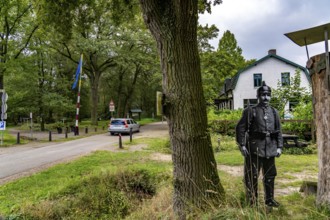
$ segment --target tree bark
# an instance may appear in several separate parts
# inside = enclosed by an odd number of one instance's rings
[[[165,114],[169,127],[170,139],[173,151],[172,156],[174,168],[173,174],[174,182],[174,190],[173,207],[176,214],[180,219],[184,219],[191,205],[201,208],[205,208],[208,203],[220,202],[224,191],[221,185],[211,144],[210,136],[207,130],[207,120],[205,100],[203,94],[201,77],[200,62],[197,44],[197,21],[198,17],[197,6],[198,0],[188,1],[183,1],[169,0],[165,1],[157,0],[140,0],[145,22],[156,40],[160,56],[161,66],[163,77],[163,91],[165,99],[164,106]]]
[[[99,80],[102,73],[97,71],[94,72],[90,74],[91,88],[91,124],[94,125],[98,125],[98,102],[99,102],[98,98],[98,94]]]
[[[325,77],[326,73],[325,64],[325,58],[324,54],[323,54],[312,57],[308,63],[313,66],[309,69],[311,74],[313,95],[313,101],[314,113],[316,128],[316,135],[318,151],[319,167],[318,181],[316,202],[319,207],[324,205],[330,208],[330,144],[330,98],[325,84],[326,82]]]

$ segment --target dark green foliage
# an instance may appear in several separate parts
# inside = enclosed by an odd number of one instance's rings
[[[223,35],[219,41],[218,47],[216,51],[212,51],[210,47],[203,41],[216,37],[218,31],[214,26],[209,27],[205,26],[206,27],[199,27],[199,37],[198,37],[200,49],[203,52],[200,54],[201,60],[201,68],[202,74],[204,95],[207,101],[213,104],[213,100],[219,96],[219,93],[225,79],[233,77],[238,71],[248,65],[252,61],[246,61],[242,55],[242,49],[238,45],[236,40],[234,34],[227,30]]]
[[[212,132],[219,133],[227,135],[234,135],[235,133],[235,129],[236,125],[242,114],[242,110],[228,110],[226,109],[222,110],[218,110],[210,109],[208,113],[209,127]]]
[[[197,35],[199,48],[200,51],[210,51],[214,49],[214,47],[209,43],[209,39],[210,40],[217,37],[218,35],[219,30],[215,25],[211,25],[210,28],[207,23],[206,26],[198,25],[197,31]]]
[[[317,149],[315,147],[309,146],[307,147],[298,148],[296,147],[288,148],[284,148],[283,150],[283,154],[301,155],[306,154],[315,154]]]
[[[283,112],[285,111],[285,107],[288,102],[302,103],[306,103],[311,102],[311,92],[309,88],[300,87],[301,80],[301,76],[300,75],[301,71],[297,69],[294,76],[290,78],[290,85],[284,86],[281,85],[281,82],[278,82],[278,84],[277,89],[273,89],[272,94],[271,105],[276,108],[279,112],[281,117],[282,116],[287,112]],[[311,115],[312,111],[308,114]]]

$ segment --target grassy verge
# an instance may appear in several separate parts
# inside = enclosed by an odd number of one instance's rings
[[[154,152],[170,154],[171,150],[168,138],[155,139],[145,138],[143,139],[135,139],[132,143],[124,142],[125,148],[129,148],[141,144],[145,145],[143,152],[119,152],[115,153],[100,151],[93,154],[68,163],[55,166],[47,170],[25,178],[0,186],[0,214],[12,219],[135,219],[174,219],[172,207],[172,167],[170,162],[156,161],[151,159]],[[207,212],[200,210],[192,215],[191,219],[306,219],[329,219],[330,215],[328,210],[315,208],[315,196],[305,196],[297,192],[276,196],[282,205],[279,209],[275,209],[268,214],[261,198],[259,208],[251,208],[244,203],[244,189],[241,176],[233,175],[229,172],[219,169],[219,175],[226,192],[226,199],[220,207],[211,207]],[[301,173],[313,175],[317,174],[317,154],[301,155],[284,155],[277,159],[278,176],[275,187],[281,189],[300,186],[296,175]],[[216,155],[217,163],[230,166],[243,166],[243,160],[233,139],[229,137],[220,137],[220,150]],[[212,136],[213,146],[217,148],[218,136]]]
[[[47,170],[25,178],[7,184],[0,187],[0,214],[20,219],[20,217],[28,219],[51,219],[56,215],[70,219],[84,219],[89,214],[92,219],[97,219],[104,214],[104,219],[110,219],[123,214],[120,205],[126,210],[124,213],[134,210],[138,205],[132,207],[131,200],[135,203],[141,200],[146,196],[150,194],[148,190],[155,189],[170,178],[170,163],[153,161],[148,159],[149,153],[142,152],[130,153],[113,153],[101,151],[69,163],[57,165]],[[105,200],[110,197],[117,197],[116,203],[112,204],[113,207],[109,210],[108,204]],[[104,196],[108,194],[109,197],[103,199],[104,204],[99,207],[95,203],[100,202],[95,195]],[[62,212],[64,208],[60,204],[66,201],[71,211],[66,213]],[[130,191],[125,193],[126,187],[131,184],[134,189],[134,193]],[[52,209],[49,216],[46,216],[47,209]],[[72,210],[76,211],[73,217],[70,213]],[[118,207],[118,214],[114,211]],[[106,213],[102,214],[103,209]],[[119,190],[117,189],[120,184]]]
[[[0,137],[2,141],[2,145],[0,147],[8,147],[13,145],[17,143],[17,137],[13,136],[14,135],[9,134],[7,130],[3,130],[5,131],[0,131]],[[27,143],[27,140],[21,140],[21,143]]]

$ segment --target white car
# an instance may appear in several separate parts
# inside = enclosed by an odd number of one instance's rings
[[[108,130],[112,136],[113,135],[116,133],[125,133],[129,134],[132,128],[132,132],[139,132],[140,130],[140,124],[130,118],[113,118],[115,119],[111,119],[108,129]]]

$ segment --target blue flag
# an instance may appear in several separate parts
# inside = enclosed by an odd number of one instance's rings
[[[76,71],[75,76],[75,80],[72,86],[72,89],[75,89],[77,85],[77,81],[78,82],[81,71],[82,65],[82,57],[81,57]]]

